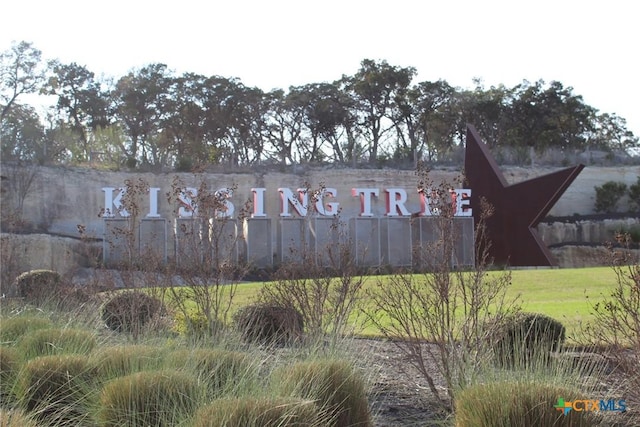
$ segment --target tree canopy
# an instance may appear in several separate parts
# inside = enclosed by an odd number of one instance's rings
[[[614,153],[638,146],[638,138],[626,128],[626,120],[614,114],[602,113],[590,106],[569,86],[557,81],[524,81],[513,87],[498,86],[486,88],[477,80],[473,89],[452,88],[445,80],[415,82],[416,68],[392,65],[383,60],[362,59],[358,70],[333,82],[315,82],[267,92],[255,87],[248,87],[235,78],[187,73],[178,75],[165,64],[153,63],[118,78],[98,77],[84,66],[74,63],[45,62],[40,51],[29,42],[19,42],[0,55],[0,138],[2,159],[54,164],[61,163],[81,164],[99,157],[119,166],[170,168],[185,170],[217,164],[233,165],[280,164],[336,162],[348,164],[380,165],[386,162],[443,162],[455,160],[464,143],[467,123],[473,124],[490,148],[535,156],[550,150],[568,154],[596,150]],[[55,99],[45,118],[23,100],[27,94],[39,94]]]

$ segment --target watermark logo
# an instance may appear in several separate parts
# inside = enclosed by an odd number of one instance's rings
[[[563,416],[569,414],[572,410],[576,412],[625,412],[627,408],[625,399],[602,399],[598,400],[590,399],[586,399],[567,401],[563,398],[558,398],[557,402],[554,406],[556,410],[563,412]]]

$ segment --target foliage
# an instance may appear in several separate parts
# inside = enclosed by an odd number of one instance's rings
[[[199,390],[197,380],[185,373],[174,371],[144,371],[115,379],[105,384],[100,393],[100,409],[98,415],[100,425],[105,427],[138,426],[147,426],[164,427],[175,426],[193,414],[198,406],[198,396]]]
[[[83,329],[75,329],[71,328],[67,329],[50,328],[48,329],[40,329],[32,331],[24,335],[20,341],[18,347],[25,358],[29,359],[40,356],[51,355],[74,354],[88,354],[97,344],[97,340],[94,333]]]
[[[256,342],[268,344],[285,344],[299,341],[302,337],[304,330],[304,322],[303,317],[298,311],[291,307],[258,304],[246,306],[237,311],[234,317],[235,326],[240,332],[244,339],[250,342]]]
[[[23,411],[19,409],[10,409],[0,408],[0,427],[38,427],[38,424],[29,416]]]
[[[588,413],[572,411],[565,415],[562,411],[554,407],[561,397],[567,402],[585,398],[574,390],[545,383],[509,381],[511,382],[492,382],[472,385],[458,394],[455,400],[455,427],[508,427],[517,425],[524,427],[549,426],[581,426],[585,427],[599,425],[598,420]]]
[[[163,312],[163,305],[161,301],[140,291],[124,291],[117,294],[104,304],[101,309],[101,315],[103,320],[109,329],[119,332],[130,333],[135,337],[139,335],[143,329]]]
[[[4,344],[14,344],[24,335],[31,331],[48,328],[52,327],[52,323],[50,320],[43,317],[38,317],[23,315],[24,316],[19,316],[7,318],[3,317],[1,320],[2,327],[0,327],[0,341]]]
[[[49,356],[38,357],[27,362],[21,370],[18,378],[17,393],[21,406],[40,420],[55,425],[82,425],[89,414],[89,410],[94,373],[90,371],[87,356],[71,355],[53,355]]]
[[[565,340],[565,328],[562,323],[550,317],[537,313],[518,313],[498,320],[499,325],[493,324],[487,329],[495,331],[492,340],[496,352],[497,362],[509,366],[518,366],[525,367],[531,363],[534,358],[548,359],[551,353],[560,349]]]
[[[629,234],[616,236],[621,247],[610,245],[608,262],[615,275],[616,285],[608,295],[602,295],[599,300],[592,302],[592,314],[594,321],[587,326],[585,333],[594,345],[608,349],[608,356],[624,375],[624,380],[620,387],[629,399],[640,399],[640,373],[638,369],[640,362],[640,257],[629,249],[630,239]]]
[[[17,290],[18,296],[22,297],[30,301],[41,302],[56,295],[59,292],[62,285],[62,280],[60,274],[54,271],[41,269],[43,270],[31,270],[20,275],[16,278],[15,285]]]
[[[419,275],[397,272],[384,281],[378,279],[378,286],[368,290],[369,304],[365,311],[372,323],[405,354],[408,360],[427,382],[430,391],[440,404],[448,409],[452,408],[455,392],[473,381],[490,362],[493,350],[490,338],[493,332],[485,320],[491,315],[500,319],[520,309],[516,300],[508,300],[506,295],[511,283],[511,273],[499,272],[493,275],[487,274],[491,264],[488,251],[491,244],[485,236],[486,221],[492,213],[493,208],[484,201],[474,209],[480,214],[475,230],[475,265],[469,269],[457,265],[454,244],[460,237],[454,223],[455,206],[448,196],[453,185],[445,183],[436,186],[429,180],[428,171],[419,168],[417,172],[419,178],[418,189],[430,194],[429,201],[431,211],[438,214],[431,217],[435,238],[416,250],[416,255],[425,272]],[[446,385],[446,390],[437,389],[435,377],[438,373],[444,378]],[[435,364],[437,373],[431,368]]]
[[[199,409],[195,416],[194,427],[241,426],[246,427],[310,427],[327,425],[321,422],[317,407],[313,402],[287,398],[242,398],[230,399],[217,399],[209,404]]]
[[[163,363],[164,352],[156,346],[137,344],[125,345],[102,347],[98,351],[91,353],[90,361],[100,379],[109,379],[124,376],[145,370],[159,369]]]
[[[331,417],[330,426],[343,427],[355,425],[364,426],[373,426],[368,406],[365,381],[357,371],[347,362],[343,360],[319,360],[308,362],[302,362],[280,368],[272,374],[272,383],[278,394],[284,396],[292,396],[317,402],[323,416]]]
[[[596,192],[595,211],[598,212],[612,213],[617,211],[617,206],[622,197],[627,193],[627,185],[621,182],[607,181],[603,185],[594,187]]]

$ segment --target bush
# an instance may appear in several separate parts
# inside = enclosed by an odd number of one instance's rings
[[[236,327],[240,332],[245,340],[252,342],[258,342],[268,344],[286,344],[299,340],[302,336],[304,327],[302,315],[293,308],[268,305],[254,305],[244,307],[237,312],[234,319]]]
[[[94,376],[89,367],[86,356],[70,355],[50,356],[39,357],[25,363],[17,381],[18,399],[22,407],[33,414],[37,419],[56,425],[67,425],[71,426],[84,425],[83,420],[87,418],[89,412],[92,383]]]
[[[109,379],[129,375],[140,371],[147,370],[157,369],[161,367],[163,363],[163,353],[156,347],[148,345],[125,345],[123,346],[117,346],[101,348],[99,353],[92,355],[91,362],[100,378]]]
[[[293,365],[279,368],[272,375],[273,383],[281,396],[290,396],[315,401],[320,409],[322,416],[332,420],[328,425],[337,427],[350,426],[372,426],[364,380],[352,368],[348,362],[340,360],[328,360],[324,361],[302,362]]]
[[[0,407],[0,427],[38,427],[37,423],[23,411],[17,409],[7,410]]]
[[[100,394],[100,409],[98,413],[98,418],[102,427],[145,426],[164,427],[180,425],[186,419],[192,416],[198,406],[200,397],[198,383],[196,379],[184,373],[172,371],[145,371],[112,380],[105,385]]]
[[[224,399],[216,400],[198,410],[195,417],[194,427],[242,426],[247,427],[304,427],[326,425],[325,423],[320,423],[320,419],[317,406],[312,402],[285,398],[274,399],[266,398],[241,398],[237,399]]]
[[[506,427],[517,426],[526,427],[549,426],[573,426],[597,426],[597,421],[586,412],[569,411],[566,415],[556,407],[561,399],[567,402],[583,398],[576,392],[554,385],[531,382],[494,382],[486,384],[473,385],[458,393],[455,399],[455,427]]]
[[[17,316],[19,317],[7,318],[3,318],[1,321],[0,334],[0,341],[4,344],[15,344],[22,336],[31,331],[48,328],[52,327],[52,323],[47,319],[37,317],[25,316]]]
[[[192,351],[188,350],[182,350],[176,351],[169,355],[167,359],[171,366],[175,366],[182,364],[190,368],[203,380],[207,383],[212,396],[217,396],[224,394],[232,393],[234,388],[238,389],[247,381],[251,381],[256,377],[252,374],[257,374],[252,368],[251,361],[247,354],[239,352],[211,349],[197,349]]]
[[[161,301],[142,292],[134,291],[128,291],[119,293],[104,304],[101,311],[103,320],[109,329],[118,332],[125,332],[132,333],[137,336],[141,332],[143,328],[162,313],[163,306]]]
[[[502,324],[496,327],[495,346],[498,363],[510,366],[527,366],[536,361],[545,362],[550,356],[550,352],[559,350],[565,339],[565,327],[558,321],[548,316],[536,313],[518,313],[503,320]]]
[[[20,363],[20,358],[16,349],[7,347],[0,347],[0,403],[9,402],[12,398],[13,386]]]
[[[30,302],[40,303],[54,297],[58,296],[62,288],[62,280],[60,274],[54,271],[48,270],[33,270],[20,274],[15,281],[15,287],[18,296],[24,298]]]
[[[38,356],[68,354],[89,354],[97,344],[95,336],[91,332],[79,329],[52,329],[41,329],[33,331],[23,336],[19,344],[19,348],[26,359],[30,359]]]
[[[596,212],[612,213],[616,211],[618,203],[627,191],[627,187],[625,183],[619,182],[609,181],[600,186],[596,186],[595,189],[596,194],[595,209]]]

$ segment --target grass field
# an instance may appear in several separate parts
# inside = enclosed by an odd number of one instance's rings
[[[565,325],[569,342],[580,343],[580,323],[588,323],[591,319],[591,305],[609,295],[616,283],[613,270],[608,267],[598,267],[594,268],[558,269],[525,269],[512,271],[512,285],[508,293],[509,298],[518,296],[524,311],[544,314],[559,320]],[[239,307],[252,303],[260,289],[269,283],[241,283],[234,304]],[[384,280],[384,276],[368,277],[367,286],[375,286],[378,280]],[[367,326],[362,332],[365,335],[379,335],[376,330]],[[492,272],[488,274],[502,274],[499,272]]]

